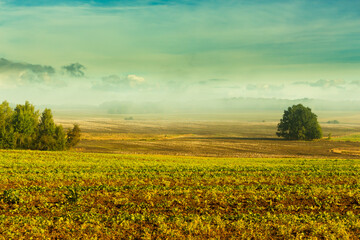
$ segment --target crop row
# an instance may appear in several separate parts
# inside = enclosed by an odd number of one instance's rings
[[[70,239],[78,238],[129,239],[153,239],[158,238],[179,239],[183,238],[192,239],[214,238],[221,239],[299,239],[304,238],[355,239],[360,233],[360,168],[360,160],[284,159],[234,159],[133,155],[99,154],[89,154],[68,152],[0,151],[0,238],[9,239],[29,238]]]

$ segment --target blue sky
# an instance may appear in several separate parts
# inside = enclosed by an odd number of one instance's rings
[[[360,1],[187,1],[142,0],[136,1],[0,1],[0,59],[0,94],[10,101],[24,101],[59,103],[75,97],[78,103],[97,103],[101,100],[145,99],[162,100],[171,97],[180,99],[205,98],[253,97],[343,99],[359,100],[360,64]],[[49,94],[38,94],[45,91]]]

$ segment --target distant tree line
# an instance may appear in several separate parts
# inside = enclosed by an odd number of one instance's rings
[[[40,111],[34,109],[36,108],[26,100],[25,105],[17,105],[14,110],[10,107],[8,102],[4,101],[0,106],[0,149],[22,149],[45,150],[65,150],[74,147],[80,140],[80,130],[79,125],[74,124],[73,128],[68,130],[66,134],[61,125],[55,125],[52,114],[51,109],[45,109],[40,116]]]
[[[341,123],[337,120],[330,120],[326,122],[329,124],[339,124]]]

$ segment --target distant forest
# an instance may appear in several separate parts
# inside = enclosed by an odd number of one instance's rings
[[[26,100],[24,105],[19,104],[13,110],[9,105],[8,101],[4,101],[0,106],[0,148],[5,149],[22,149],[45,150],[65,150],[75,146],[80,141],[80,130],[79,125],[74,124],[73,128],[68,130],[66,134],[61,125],[56,125],[54,122],[51,110],[46,108],[41,115],[39,111],[34,109],[36,108]]]

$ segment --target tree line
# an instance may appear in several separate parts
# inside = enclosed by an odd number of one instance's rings
[[[7,101],[4,101],[0,106],[0,149],[22,149],[45,150],[65,150],[74,147],[80,140],[80,129],[78,124],[74,124],[73,128],[68,130],[66,133],[62,126],[54,124],[53,116],[51,110],[46,108],[40,115],[39,110],[35,110],[35,107],[27,101],[26,101],[24,105],[18,104],[15,109],[12,109]]]

